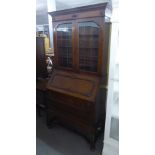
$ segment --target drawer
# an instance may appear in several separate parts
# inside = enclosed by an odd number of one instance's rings
[[[47,99],[47,109],[52,111],[57,114],[57,112],[62,112],[62,113],[64,112],[73,116],[75,116],[79,118],[87,120],[87,121],[91,121],[95,119],[95,114],[94,110],[90,110],[87,108],[83,109],[76,107],[77,108],[73,107],[75,108],[72,107],[59,102],[55,102],[57,101]]]
[[[56,104],[56,107],[57,106],[62,105],[60,106],[65,106],[69,108],[69,107],[79,110],[87,112],[92,110],[94,103],[89,102],[81,99],[66,95],[62,94],[60,94],[53,92],[47,92],[47,100],[50,100],[51,102],[51,104]],[[57,104],[55,103],[59,103]]]
[[[49,117],[52,116],[51,118],[53,117],[57,119],[59,121],[67,125],[68,124],[70,126],[80,129],[87,130],[87,133],[89,129],[90,131],[90,125],[91,127],[94,123],[93,119],[89,120],[84,118],[78,117],[74,114],[70,113],[69,113],[65,111],[61,111],[57,109],[53,109],[53,110],[48,109],[48,115]]]
[[[102,11],[100,10],[94,10],[92,11],[87,11],[83,13],[77,12],[78,13],[73,13],[61,15],[58,15],[52,16],[52,20],[55,22],[56,21],[60,21],[71,20],[78,19],[87,18],[91,18],[96,17],[103,16]]]

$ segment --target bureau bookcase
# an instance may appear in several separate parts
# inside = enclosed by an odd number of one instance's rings
[[[106,97],[106,93],[108,70],[108,44],[109,38],[110,22],[111,6],[107,3],[101,3],[103,4],[98,4],[75,8],[57,11],[48,13],[52,16],[54,36],[54,49],[55,55],[53,64],[54,66],[54,70],[50,79],[47,86],[47,121],[48,125],[55,120],[60,123],[84,135],[90,142],[91,148],[95,148],[95,142],[100,132],[104,130],[105,116]]]

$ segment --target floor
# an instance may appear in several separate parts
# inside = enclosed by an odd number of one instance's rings
[[[90,151],[89,143],[82,137],[79,135],[73,132],[62,127],[57,125],[52,128],[53,129],[48,129],[45,123],[45,117],[43,116],[41,117],[37,117],[36,125],[37,129],[36,134],[36,155],[102,155],[102,151],[103,143],[102,145],[103,140],[103,136],[101,135],[98,139],[96,143],[96,149],[94,152]]]

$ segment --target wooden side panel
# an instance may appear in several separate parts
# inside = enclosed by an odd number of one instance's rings
[[[36,77],[44,78],[48,76],[47,71],[46,64],[45,49],[44,42],[44,38],[42,37],[36,37]]]
[[[108,76],[109,60],[109,51],[110,51],[109,47],[110,39],[111,27],[111,23],[107,22],[107,24],[105,21],[103,29],[104,30],[103,37],[104,35],[103,43],[104,41],[103,55],[102,60],[103,58],[102,69],[103,72],[102,73],[102,83],[106,88],[108,80]]]

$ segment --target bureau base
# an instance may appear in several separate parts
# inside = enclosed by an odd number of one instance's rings
[[[76,133],[83,137],[90,145],[90,149],[91,151],[95,151],[95,145],[98,138],[102,134],[104,134],[104,129],[105,119],[101,120],[95,124],[94,125],[81,123],[79,122],[75,122],[74,118],[67,119],[61,118],[62,117],[52,113],[51,110],[47,110],[46,121],[47,127],[50,129],[54,128],[57,125],[59,125],[71,131]],[[79,123],[81,124],[79,127]]]

